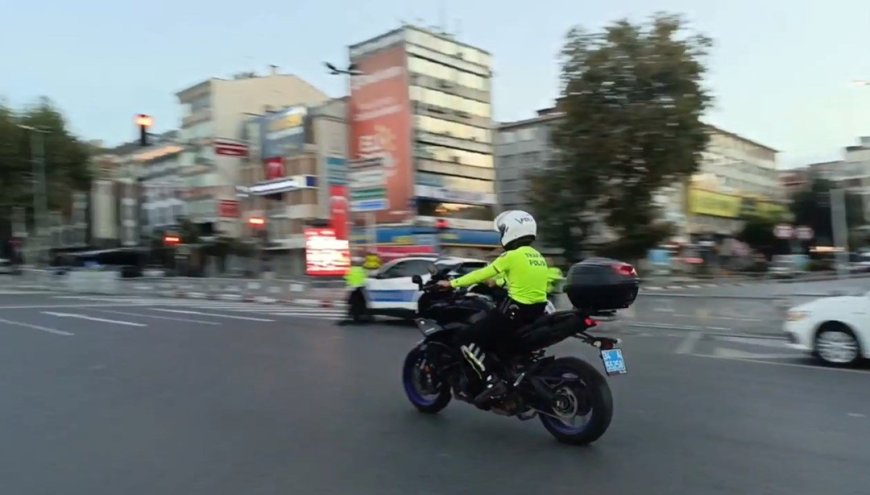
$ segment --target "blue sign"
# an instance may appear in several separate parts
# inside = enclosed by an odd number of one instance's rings
[[[485,230],[472,230],[450,229],[439,231],[433,228],[423,227],[377,227],[376,238],[378,244],[393,245],[448,246],[459,246],[492,248],[500,246],[500,238],[497,232]],[[364,229],[358,228],[352,232],[352,240],[363,241],[368,239]]]
[[[388,203],[386,199],[381,198],[377,199],[372,199],[352,201],[351,204],[351,210],[355,212],[375,212],[387,209]]]
[[[268,114],[260,120],[261,134],[261,155],[263,159],[284,157],[302,152],[306,141],[305,126],[307,111],[306,107],[292,107],[281,111]]]
[[[346,161],[344,158],[334,157],[327,157],[326,161],[327,171],[327,179],[329,185],[347,185],[347,172]]]

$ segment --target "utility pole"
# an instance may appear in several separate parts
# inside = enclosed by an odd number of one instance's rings
[[[343,75],[347,76],[347,83],[348,97],[350,97],[352,90],[352,85],[351,81],[354,76],[365,75],[356,65],[352,63],[345,69],[339,69],[335,65],[325,61],[324,63],[330,75]],[[366,244],[368,244],[368,251],[373,253],[377,245],[377,225],[374,211],[365,213],[365,232]],[[346,122],[349,127],[351,124],[351,103],[348,99],[347,108],[347,117]],[[348,143],[347,151],[346,164],[349,163],[353,148],[352,143]],[[348,196],[347,204],[350,205],[350,184],[348,184],[347,192]],[[347,231],[349,241],[352,237],[352,229],[348,227]],[[348,205],[348,223],[351,224],[351,213]],[[351,134],[348,128],[348,137]]]
[[[845,190],[841,188],[830,190],[831,200],[831,221],[834,240],[834,244],[838,249],[836,252],[838,278],[844,278],[849,272],[849,265],[848,229],[846,215],[845,194]]]
[[[36,242],[37,264],[48,263],[48,252],[43,250],[50,248],[45,238],[46,233],[47,197],[45,151],[45,135],[50,131],[27,125],[19,124],[18,127],[29,132],[31,147],[31,156],[33,167],[33,182],[34,238]]]

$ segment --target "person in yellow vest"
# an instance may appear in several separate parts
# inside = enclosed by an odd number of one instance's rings
[[[366,317],[366,304],[364,295],[362,290],[368,277],[368,272],[363,266],[363,259],[358,257],[353,257],[351,265],[344,277],[348,294],[347,305],[347,319],[339,322],[340,325],[345,325],[351,322],[356,323],[362,322]]]
[[[561,283],[564,279],[562,270],[556,266],[552,259],[547,259],[548,267],[548,283],[547,294],[550,296],[559,292],[561,288]]]

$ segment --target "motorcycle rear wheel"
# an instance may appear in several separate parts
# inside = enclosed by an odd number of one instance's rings
[[[613,412],[612,393],[604,377],[590,364],[578,358],[567,357],[557,359],[538,374],[548,379],[565,378],[573,378],[580,383],[568,383],[556,389],[557,397],[553,404],[553,409],[558,417],[542,414],[539,417],[544,427],[560,442],[576,445],[587,445],[599,439],[606,431],[611,423]],[[583,425],[574,425],[572,421],[582,414],[584,418]]]
[[[438,413],[448,405],[452,398],[452,394],[449,385],[443,382],[439,382],[436,377],[430,376],[433,382],[431,387],[422,382],[427,378],[428,373],[421,369],[421,364],[425,364],[425,356],[419,348],[414,348],[408,353],[404,362],[402,375],[403,387],[407,397],[414,407],[423,413],[432,414]]]

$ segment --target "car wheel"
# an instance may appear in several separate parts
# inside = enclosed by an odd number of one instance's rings
[[[840,323],[830,322],[821,326],[815,338],[815,352],[819,359],[826,364],[836,366],[847,366],[853,364],[859,360],[861,355],[860,345],[855,335],[848,326]]]

